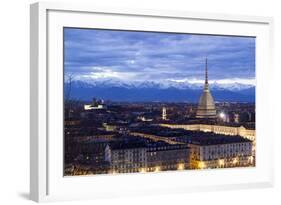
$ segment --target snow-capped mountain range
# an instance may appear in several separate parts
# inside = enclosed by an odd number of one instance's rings
[[[80,87],[88,88],[95,87],[117,87],[122,88],[133,89],[137,88],[139,89],[144,88],[148,88],[167,89],[171,88],[183,90],[188,89],[194,89],[192,90],[202,89],[204,84],[202,83],[190,83],[186,82],[166,81],[161,82],[147,81],[143,81],[125,82],[109,79],[111,80],[95,81],[89,81],[91,82],[83,81],[75,81],[74,80],[73,85]],[[238,82],[225,84],[226,83],[219,83],[215,82],[209,84],[210,89],[222,90],[237,91],[243,90],[256,87],[254,85],[238,83],[236,83]]]
[[[90,101],[93,98],[98,98],[106,100],[119,101],[130,101],[134,102],[141,101],[139,102],[150,101],[173,102],[198,102],[200,96],[203,88],[203,84],[199,83],[173,82],[174,81],[158,82],[149,81],[143,82],[127,82],[108,80],[102,81],[93,81],[89,82],[81,81],[75,81],[71,82],[71,90],[69,84],[70,83],[65,83],[65,95],[70,90],[70,94],[68,94],[71,98]],[[226,84],[212,83],[210,85],[210,89],[215,101],[232,102],[255,102],[255,86],[236,83]]]

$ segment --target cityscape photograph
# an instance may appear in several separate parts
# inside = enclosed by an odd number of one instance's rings
[[[255,37],[214,35],[165,32],[75,28],[65,27],[63,31],[64,57],[64,176],[73,176],[107,174],[136,173],[149,173],[167,171],[174,171],[255,167],[256,160],[255,107],[255,50],[256,44]]]

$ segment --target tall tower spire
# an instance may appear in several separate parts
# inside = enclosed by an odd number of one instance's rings
[[[207,57],[205,60],[205,83],[203,92],[199,100],[196,116],[198,118],[206,118],[210,119],[211,118],[215,119],[216,117],[216,110],[213,98],[209,89],[208,78],[208,66]]]
[[[208,65],[207,58],[206,56],[205,63],[205,84],[208,84]]]
[[[205,81],[204,90],[209,90],[208,77],[208,60],[206,56],[205,63]]]

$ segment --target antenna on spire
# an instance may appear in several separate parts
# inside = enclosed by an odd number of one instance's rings
[[[205,65],[205,84],[208,84],[208,64],[207,60],[208,60],[206,56]]]

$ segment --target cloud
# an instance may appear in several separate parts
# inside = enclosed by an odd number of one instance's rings
[[[170,79],[178,80],[185,79],[193,79],[204,80],[204,75],[205,57],[208,56],[209,78],[212,81],[220,81],[223,79],[255,79],[255,38],[245,37],[218,36],[208,35],[175,34],[169,33],[145,32],[118,31],[93,29],[81,29],[65,28],[64,33],[64,51],[65,63],[64,61],[65,72],[74,74],[79,79],[90,79],[94,80],[106,78],[107,79],[116,79],[126,81],[144,81],[148,80],[157,81],[164,81]]]

